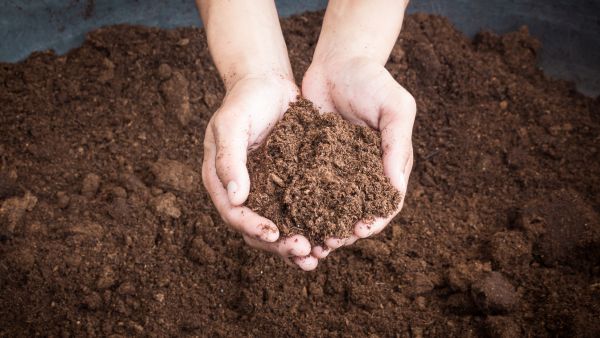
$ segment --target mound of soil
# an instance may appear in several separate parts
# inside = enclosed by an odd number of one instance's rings
[[[381,144],[381,138],[378,132],[367,127],[354,125],[333,113],[320,114],[310,101],[300,98],[297,102],[292,103],[283,118],[276,126],[263,145],[249,155],[248,168],[252,185],[247,204],[252,209],[275,222],[283,236],[298,234],[305,235],[312,243],[321,244],[329,237],[345,238],[351,234],[355,223],[360,220],[372,221],[377,217],[387,217],[393,213],[401,201],[401,193],[393,187],[383,171]]]
[[[600,171],[598,139],[600,132],[600,101],[576,94],[572,84],[546,78],[535,64],[539,45],[524,29],[501,36],[484,32],[472,40],[459,33],[445,18],[425,15],[408,16],[386,68],[416,97],[418,108],[414,134],[415,163],[402,213],[381,234],[330,254],[313,273],[302,273],[269,255],[248,248],[239,235],[222,224],[199,180],[203,135],[208,119],[223,97],[223,88],[209,56],[202,29],[165,30],[127,26],[106,27],[89,34],[83,46],[61,57],[49,52],[35,53],[19,64],[0,64],[0,336],[356,336],[386,337],[391,336],[600,336],[600,255],[599,251]],[[322,12],[288,18],[282,22],[296,79],[300,80],[309,63],[320,29]]]

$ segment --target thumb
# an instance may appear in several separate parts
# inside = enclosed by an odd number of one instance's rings
[[[379,129],[381,130],[383,157],[384,173],[389,177],[392,184],[404,195],[406,192],[408,179],[412,166],[412,130],[416,113],[416,104],[414,99],[411,94],[398,84],[394,82],[391,92],[381,106],[381,117],[379,123]]]
[[[233,114],[229,114],[222,110],[215,118],[213,122],[213,132],[215,137],[216,149],[216,169],[217,175],[227,192],[228,199],[232,205],[237,206],[242,205],[246,200],[249,194],[250,184],[249,176],[246,165],[247,158],[248,136],[248,124],[241,121]],[[234,118],[228,118],[229,115]]]

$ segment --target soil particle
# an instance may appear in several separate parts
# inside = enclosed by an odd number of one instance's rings
[[[64,191],[60,191],[56,193],[57,202],[57,206],[62,209],[64,209],[68,207],[69,206],[70,198],[68,194]]]
[[[487,335],[491,338],[509,338],[518,337],[522,336],[521,328],[516,322],[509,317],[497,316],[488,316],[485,320],[484,324]]]
[[[427,275],[423,273],[418,272],[416,273],[410,275],[412,275],[410,283],[409,282],[411,292],[414,294],[422,294],[430,292],[433,290],[435,286],[432,280]]]
[[[116,199],[119,198],[127,198],[127,191],[123,188],[119,186],[115,186],[117,187],[113,187],[110,192],[111,196]]]
[[[15,181],[5,174],[0,172],[0,200],[3,199],[19,195],[21,195],[21,190],[18,186]]]
[[[373,297],[372,292],[373,289],[384,289],[383,285],[377,284],[373,285],[352,285],[347,287],[348,297],[351,303],[364,309],[370,311],[375,309],[380,308],[387,302],[385,293],[380,293],[378,292],[376,297]]]
[[[199,174],[188,166],[180,162],[174,160],[160,159],[151,166],[151,170],[155,177],[157,185],[163,189],[172,190],[188,193],[199,188],[201,183]]]
[[[409,53],[408,54],[409,61],[414,65],[414,69],[424,76],[419,77],[423,83],[427,85],[433,85],[442,67],[434,48],[431,43],[423,42],[417,42],[415,45],[408,49]]]
[[[83,304],[89,309],[91,310],[95,310],[99,309],[102,305],[103,301],[100,295],[96,292],[91,292],[91,293],[85,296],[83,300]]]
[[[192,118],[191,106],[190,105],[189,82],[181,72],[177,71],[173,71],[170,77],[160,85],[160,91],[165,101],[165,107],[169,113],[177,119],[182,126],[187,126]],[[163,77],[167,71],[163,67]],[[159,72],[161,71],[159,67]]]
[[[154,293],[154,298],[157,302],[162,303],[165,301],[165,294],[163,293],[156,293],[155,295]]]
[[[96,285],[97,289],[102,290],[113,286],[117,282],[117,278],[116,274],[113,269],[109,266],[105,266],[97,280]]]
[[[100,186],[101,178],[96,174],[91,173],[87,175],[86,175],[82,182],[81,193],[84,196],[89,198],[93,198],[96,194],[97,193]]]
[[[383,173],[380,144],[381,140],[379,133],[367,127],[353,125],[336,114],[330,113],[320,114],[310,101],[301,98],[291,104],[283,119],[278,123],[263,145],[249,155],[248,167],[252,185],[247,204],[252,209],[275,222],[284,237],[296,234],[303,234],[313,243],[322,244],[327,237],[345,238],[350,235],[356,222],[360,220],[372,221],[376,217],[386,217],[395,211],[402,198]]]
[[[196,236],[193,240],[190,247],[188,254],[189,258],[195,262],[201,264],[213,264],[217,261],[217,256],[215,252],[200,236]]]
[[[27,247],[23,247],[15,250],[7,254],[7,261],[11,262],[13,268],[19,271],[28,272],[34,267],[35,263],[35,253],[33,249]]]
[[[414,338],[423,338],[424,336],[424,330],[422,327],[416,326],[412,326],[411,329],[411,337]]]
[[[31,211],[36,205],[38,201],[37,197],[27,191],[22,197],[12,197],[3,201],[0,207],[0,236],[10,236],[14,231],[27,211]]]
[[[491,266],[485,263],[474,261],[476,262],[460,263],[448,270],[447,279],[448,284],[453,291],[467,292],[475,281],[479,280],[484,273],[491,271]]]
[[[117,293],[118,293],[121,295],[134,295],[136,291],[135,285],[131,282],[126,281],[126,282],[121,283],[117,289]]]
[[[163,81],[167,80],[171,77],[172,73],[172,71],[171,67],[167,64],[164,64],[164,63],[160,65],[157,70],[157,75],[159,79]]]
[[[220,102],[220,100],[219,96],[211,91],[210,91],[203,93],[203,101],[206,105],[208,108],[213,109],[217,107]]]
[[[194,233],[197,234],[201,234],[204,230],[205,229],[213,229],[215,225],[213,220],[211,216],[208,214],[203,213],[198,215],[197,220],[197,221],[194,225]]]
[[[112,200],[110,207],[108,207],[108,213],[113,219],[125,222],[130,218],[131,210],[129,203],[126,198],[117,197]]]
[[[145,200],[149,197],[150,190],[142,180],[134,174],[130,173],[124,173],[120,175],[120,180],[125,188],[130,191],[136,193],[134,194]]]
[[[159,195],[153,198],[151,202],[157,213],[163,215],[173,218],[178,219],[181,215],[181,211],[177,204],[177,198],[173,193],[169,192],[164,194]]]
[[[107,58],[104,58],[102,62],[104,68],[101,72],[98,77],[98,81],[104,84],[108,83],[109,82],[113,79],[115,75],[114,70],[115,70],[115,66],[113,62]]]
[[[518,302],[519,301],[519,297],[513,285],[499,272],[489,272],[471,286],[471,293],[475,302],[480,309],[486,313],[504,313],[512,311]]]
[[[24,231],[27,235],[32,236],[43,235],[47,235],[47,226],[37,221],[33,221],[26,225]]]
[[[568,190],[561,190],[530,201],[525,207],[523,223],[527,226],[530,232],[537,236],[534,248],[534,252],[541,260],[545,264],[549,266],[555,266],[560,263],[570,265],[576,268],[581,268],[585,269],[597,264],[600,260],[600,218],[596,211],[591,207],[575,192]],[[575,253],[577,259],[572,259]]]
[[[68,236],[83,236],[92,239],[99,239],[103,236],[104,232],[104,228],[100,224],[93,222],[88,222],[84,221],[79,223],[68,226],[64,228],[64,234]]]
[[[481,314],[479,310],[470,294],[462,293],[454,293],[447,296],[445,304],[445,308],[452,313],[464,316],[475,315]]]
[[[500,268],[507,268],[514,267],[529,263],[531,260],[532,246],[531,242],[528,242],[522,233],[517,231],[504,231],[496,233],[492,237],[489,246],[493,263]]]
[[[360,252],[361,256],[367,259],[374,260],[383,260],[391,254],[391,252],[387,244],[379,240],[371,239],[365,239],[365,240],[357,242],[355,246],[351,248]]]

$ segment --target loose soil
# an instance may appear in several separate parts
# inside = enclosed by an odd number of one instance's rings
[[[297,102],[292,103],[283,118],[276,126],[263,145],[249,154],[248,167],[252,185],[247,204],[253,210],[275,222],[284,237],[296,234],[305,235],[313,245],[322,245],[325,239],[330,237],[345,238],[351,234],[355,223],[361,220],[372,222],[377,217],[387,217],[396,210],[401,201],[401,194],[383,173],[381,138],[378,132],[367,127],[352,124],[337,114],[329,113],[320,114],[310,101],[300,98]]]
[[[0,336],[368,336],[374,337],[471,336],[600,336],[600,165],[599,161],[600,101],[579,95],[572,84],[546,78],[535,64],[540,45],[524,29],[501,36],[484,32],[471,41],[441,17],[422,15],[409,16],[387,66],[392,75],[415,96],[419,109],[414,132],[415,164],[403,210],[382,234],[333,253],[312,273],[301,272],[268,255],[246,247],[240,236],[222,224],[199,180],[203,133],[209,117],[219,104],[224,91],[207,51],[205,37],[200,29],[165,30],[126,26],[107,27],[89,34],[83,46],[59,57],[51,52],[35,53],[19,64],[0,64]],[[300,80],[309,63],[320,28],[322,13],[311,13],[282,20],[296,79]]]

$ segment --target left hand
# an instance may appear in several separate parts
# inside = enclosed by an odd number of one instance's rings
[[[359,221],[354,226],[354,233],[348,238],[327,238],[324,247],[318,246],[312,248],[312,256],[319,259],[324,258],[333,250],[345,245],[350,245],[360,238],[365,238],[382,231],[391,220],[402,209],[413,162],[412,130],[416,112],[416,104],[414,98],[408,91],[395,81],[391,74],[379,63],[368,58],[357,57],[344,60],[324,61],[310,66],[303,79],[302,86],[302,95],[312,101],[321,112],[333,112],[339,114],[352,123],[369,127],[381,131],[384,173],[402,194],[402,200],[393,214],[385,218],[376,218],[374,222]]]

